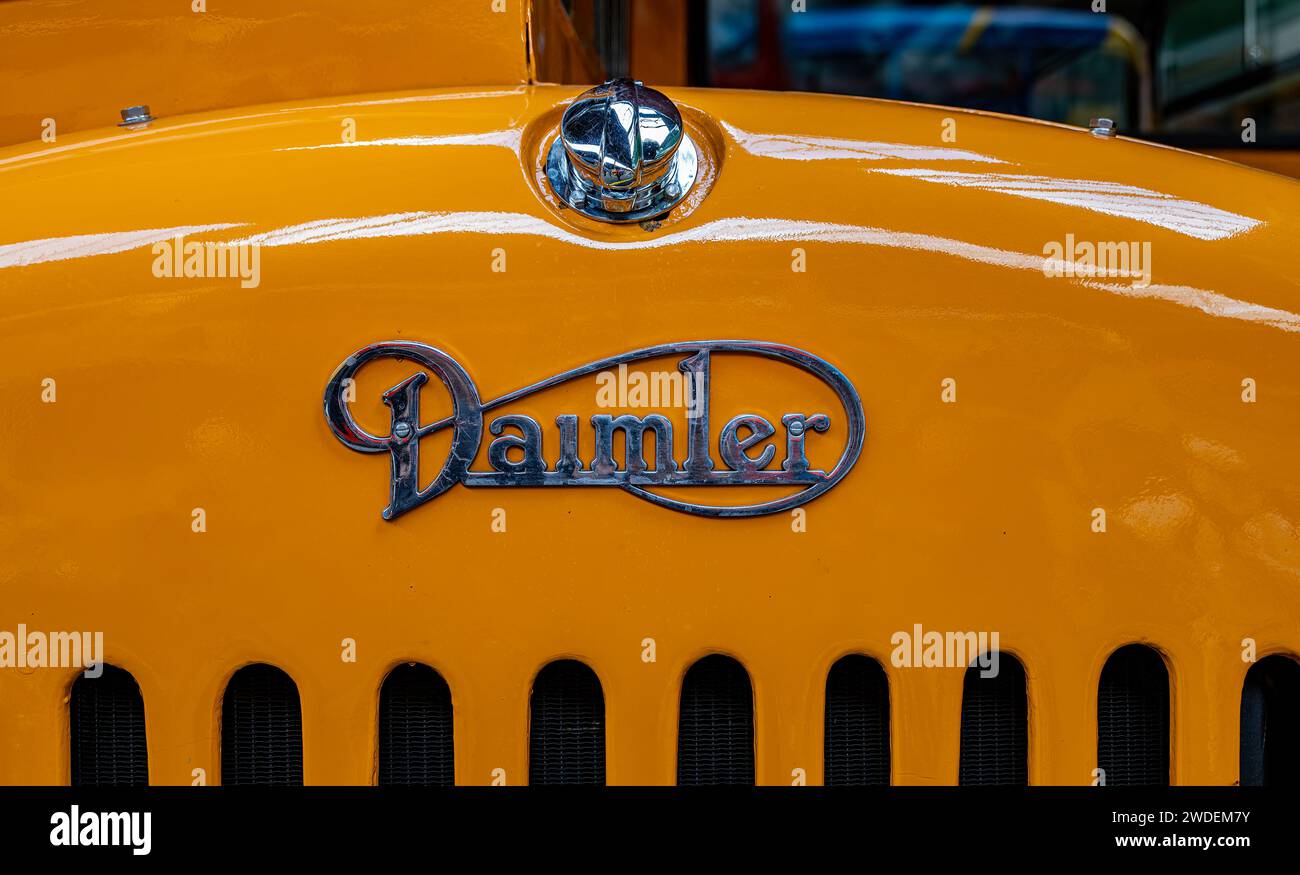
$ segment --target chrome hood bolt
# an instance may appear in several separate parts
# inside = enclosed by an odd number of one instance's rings
[[[123,127],[132,127],[145,125],[154,120],[148,105],[136,105],[121,110],[120,113],[122,120],[118,126]]]
[[[628,223],[646,220],[664,214],[682,201],[698,173],[698,153],[694,143],[684,129],[681,114],[673,102],[662,93],[631,79],[615,79],[580,94],[564,112],[558,136],[548,152],[546,172],[553,189],[560,199],[585,216],[607,222]]]
[[[1116,136],[1118,132],[1117,124],[1111,119],[1107,118],[1095,118],[1090,120],[1089,126],[1092,134],[1100,138],[1112,138]]]

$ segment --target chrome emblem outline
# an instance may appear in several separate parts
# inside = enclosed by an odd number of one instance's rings
[[[343,361],[329,378],[324,395],[324,415],[334,436],[348,448],[361,453],[391,453],[390,505],[381,514],[388,521],[432,500],[459,483],[471,488],[526,486],[613,486],[656,505],[690,514],[723,518],[753,517],[795,509],[829,490],[847,475],[862,452],[866,425],[861,401],[851,381],[829,362],[798,348],[764,341],[708,340],[660,344],[609,357],[558,374],[484,402],[468,373],[452,356],[432,346],[412,341],[390,341],[367,345]],[[512,427],[521,433],[499,436],[489,446],[490,471],[469,470],[481,447],[486,412],[581,377],[633,362],[684,354],[677,368],[703,388],[700,410],[687,420],[687,459],[676,462],[671,421],[659,414],[592,415],[591,422],[596,431],[595,457],[587,468],[578,454],[577,414],[560,414],[555,419],[561,435],[560,456],[552,469],[541,454],[541,426],[529,416],[509,415],[495,418],[487,428],[495,436]],[[805,446],[808,433],[829,431],[832,419],[825,413],[785,413],[780,420],[786,431],[786,457],[779,470],[766,470],[776,452],[770,444],[756,460],[745,452],[777,436],[775,426],[755,414],[738,414],[719,432],[718,449],[724,459],[723,470],[716,470],[710,447],[709,409],[711,357],[714,352],[754,355],[784,361],[812,374],[834,390],[847,416],[848,434],[843,452],[830,471],[810,468]],[[360,368],[379,358],[410,360],[438,376],[451,395],[453,415],[425,425],[420,425],[420,394],[429,374],[419,371],[383,393],[383,402],[391,409],[392,429],[386,438],[368,433],[353,419],[345,396]],[[802,485],[798,493],[754,504],[713,506],[673,499],[648,490],[686,486],[756,486]],[[419,439],[451,426],[452,446],[439,474],[426,488],[420,489]],[[655,431],[655,468],[646,469],[642,446],[646,430]],[[612,453],[613,432],[624,430],[624,465],[619,469]],[[523,461],[509,461],[507,449],[523,449]],[[737,427],[750,427],[747,438],[737,438]]]

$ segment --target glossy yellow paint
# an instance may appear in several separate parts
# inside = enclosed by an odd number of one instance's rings
[[[1237,149],[1215,149],[1203,150],[1209,155],[1271,172],[1300,179],[1300,149],[1237,148]]]
[[[36,141],[53,130],[55,137],[118,123],[120,109],[144,103],[159,117],[276,101],[422,87],[528,82],[529,72],[524,22],[528,4],[520,1],[468,3],[445,0],[385,0],[381,4],[337,0],[131,0],[125,3],[96,0],[5,0],[0,3],[0,42],[4,47],[4,76],[0,77],[0,144]]]
[[[369,784],[375,778],[377,690],[388,669],[406,659],[434,665],[453,690],[458,783],[525,782],[529,682],[548,660],[571,655],[593,666],[606,692],[610,783],[673,783],[679,680],[692,661],[713,650],[736,655],[754,679],[758,782],[787,785],[795,768],[821,782],[823,689],[829,665],[848,651],[876,656],[890,675],[895,784],[955,783],[962,671],[893,668],[890,638],[899,629],[993,630],[1028,669],[1032,783],[1089,784],[1095,763],[1097,678],[1109,652],[1133,640],[1159,647],[1172,669],[1172,779],[1185,785],[1236,781],[1243,638],[1256,639],[1260,653],[1300,651],[1300,478],[1297,474],[1300,185],[1194,155],[1041,123],[847,98],[677,90],[716,173],[708,193],[658,230],[589,226],[556,211],[536,180],[536,158],[573,87],[506,87],[489,93],[388,93],[169,118],[140,131],[105,129],[0,151],[0,405],[0,581],[4,629],[103,630],[109,661],[132,671],[144,691],[152,782],[188,785],[195,768],[219,776],[219,700],[230,673],[252,660],[282,666],[300,686],[307,783]],[[331,436],[320,410],[326,378],[348,354],[376,340],[420,340],[456,356],[487,398],[600,357],[676,339],[742,337],[790,343],[830,360],[854,382],[867,412],[866,449],[847,479],[807,507],[807,532],[793,533],[789,516],[711,521],[662,510],[616,490],[453,490],[390,524],[382,521],[389,461],[348,451]],[[59,783],[69,780],[66,697],[72,671],[0,669],[0,783]],[[148,230],[227,225],[191,237],[225,241],[267,233],[257,289],[228,279],[156,279]],[[776,419],[791,406],[829,405],[825,390],[739,360],[715,371],[715,423],[742,408]],[[1045,277],[1044,246],[1075,239],[1151,243],[1151,285]],[[555,413],[597,413],[591,382],[512,406],[543,421],[553,462]],[[356,410],[377,429],[385,422],[379,392],[410,371],[396,364],[361,381]],[[357,119],[357,143],[340,144],[340,118]],[[384,235],[364,237],[350,220],[369,217]],[[57,403],[41,403],[43,379],[57,380]],[[956,380],[957,403],[940,403],[943,379]],[[357,641],[357,662],[340,660],[342,638]],[[507,510],[507,533],[492,532],[493,508]],[[1107,509],[1108,532],[1091,531],[1096,507]],[[643,638],[655,638],[658,661],[642,662]],[[207,532],[191,531],[191,511],[206,510]],[[1245,378],[1257,381],[1258,402],[1242,403]],[[284,230],[323,221],[332,233]]]

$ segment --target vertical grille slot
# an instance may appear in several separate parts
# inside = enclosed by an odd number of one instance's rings
[[[73,685],[70,698],[71,784],[75,786],[144,786],[148,784],[147,747],[143,700],[137,683],[129,671],[103,664],[101,676],[93,678],[80,674]]]
[[[303,782],[301,715],[299,696],[296,686],[290,677],[278,668],[263,664],[253,664],[240,669],[231,678],[223,698],[221,780],[223,785],[257,785],[300,786]]]
[[[605,724],[603,692],[598,678],[588,666],[573,660],[560,660],[544,666],[535,679],[530,699],[529,768],[529,785],[568,784],[604,785],[605,781]]]
[[[1027,750],[1027,700],[1025,671],[1019,660],[1010,654],[999,653],[998,672],[994,677],[981,677],[981,667],[976,663],[967,669],[964,682],[960,736],[959,785],[1028,785]]]
[[[1169,688],[1168,673],[1162,657],[1150,647],[1135,644],[1119,648],[1110,657],[1103,668],[1098,689],[1098,767],[1102,769],[1106,786],[1169,785]]]
[[[1293,658],[1282,655],[1271,655],[1260,660],[1248,670],[1243,687],[1241,711],[1240,783],[1244,786],[1300,786],[1300,665]]]
[[[678,785],[754,784],[754,749],[753,694],[748,674],[736,660],[717,654],[702,658],[689,669],[683,681],[680,704],[678,748]]]
[[[422,664],[408,663],[396,667],[387,676],[380,690],[378,784],[386,785],[450,787],[454,785],[454,758],[452,704],[449,686],[434,669]]]
[[[833,665],[827,677],[824,722],[824,783],[828,786],[869,785],[888,785],[890,781],[890,736],[888,684],[885,673],[877,661],[857,654],[843,657]]]

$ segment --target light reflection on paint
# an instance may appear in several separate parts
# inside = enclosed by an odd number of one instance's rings
[[[489,97],[518,96],[525,92],[519,88],[505,90],[478,92],[459,92],[439,94],[408,95],[400,97],[287,107],[240,115],[228,115],[191,121],[172,121],[165,118],[157,120],[148,127],[126,130],[110,129],[109,135],[59,146],[48,146],[0,159],[0,171],[44,163],[53,157],[105,145],[123,146],[141,144],[157,144],[179,139],[172,134],[197,128],[230,125],[234,123],[288,124],[297,120],[293,116],[303,114],[306,110],[349,109],[369,106],[478,99]],[[243,124],[242,128],[255,125]]]
[[[1134,219],[1202,240],[1219,240],[1249,231],[1263,223],[1259,220],[1145,188],[1106,181],[995,173],[975,173],[913,168],[878,168],[869,172],[917,179],[932,183],[971,188],[1081,208],[1116,217]]]
[[[1003,164],[1000,159],[967,150],[935,146],[866,141],[840,138],[779,134],[762,134],[745,131],[725,122],[720,123],[742,150],[759,157],[804,161],[837,160],[863,160],[874,161],[892,159],[920,161],[961,161]]]
[[[323,220],[278,229],[233,242],[259,244],[267,247],[310,244],[357,239],[455,233],[539,236],[590,249],[611,251],[651,249],[683,244],[758,241],[849,243],[933,252],[1000,267],[1043,272],[1043,256],[1015,252],[927,234],[901,232],[873,227],[797,220],[740,218],[715,221],[657,238],[628,241],[591,240],[527,214],[494,212],[410,212],[362,218]],[[1262,324],[1292,332],[1300,332],[1300,315],[1192,287],[1158,284],[1140,288],[1122,284],[1086,282],[1084,286],[1124,296],[1160,299],[1215,316]]]
[[[325,219],[292,225],[230,241],[228,245],[256,244],[267,247],[319,244],[338,241],[445,234],[522,235],[542,237],[582,248],[606,251],[648,250],[687,244],[743,242],[815,242],[864,245],[937,253],[993,266],[1043,273],[1044,257],[925,234],[902,232],[874,227],[811,221],[741,217],[716,221],[654,238],[624,241],[588,239],[531,214],[495,212],[463,212],[441,213],[419,211],[352,218]],[[55,238],[0,245],[0,269],[142,248],[173,237],[243,227],[248,223],[227,223]],[[1081,286],[1122,296],[1159,299],[1215,316],[1271,326],[1289,332],[1300,332],[1300,315],[1188,286],[1157,284],[1144,287],[1084,279],[1074,281]]]
[[[176,237],[240,227],[247,223],[223,223],[217,224],[183,226],[122,232],[114,232],[41,239],[0,245],[0,269],[99,255],[111,254],[147,246]]]
[[[307,151],[323,149],[390,146],[399,147],[478,146],[495,146],[505,148],[518,155],[522,134],[522,130],[501,130],[474,134],[397,137],[351,141],[304,146],[282,147],[273,151]]]

